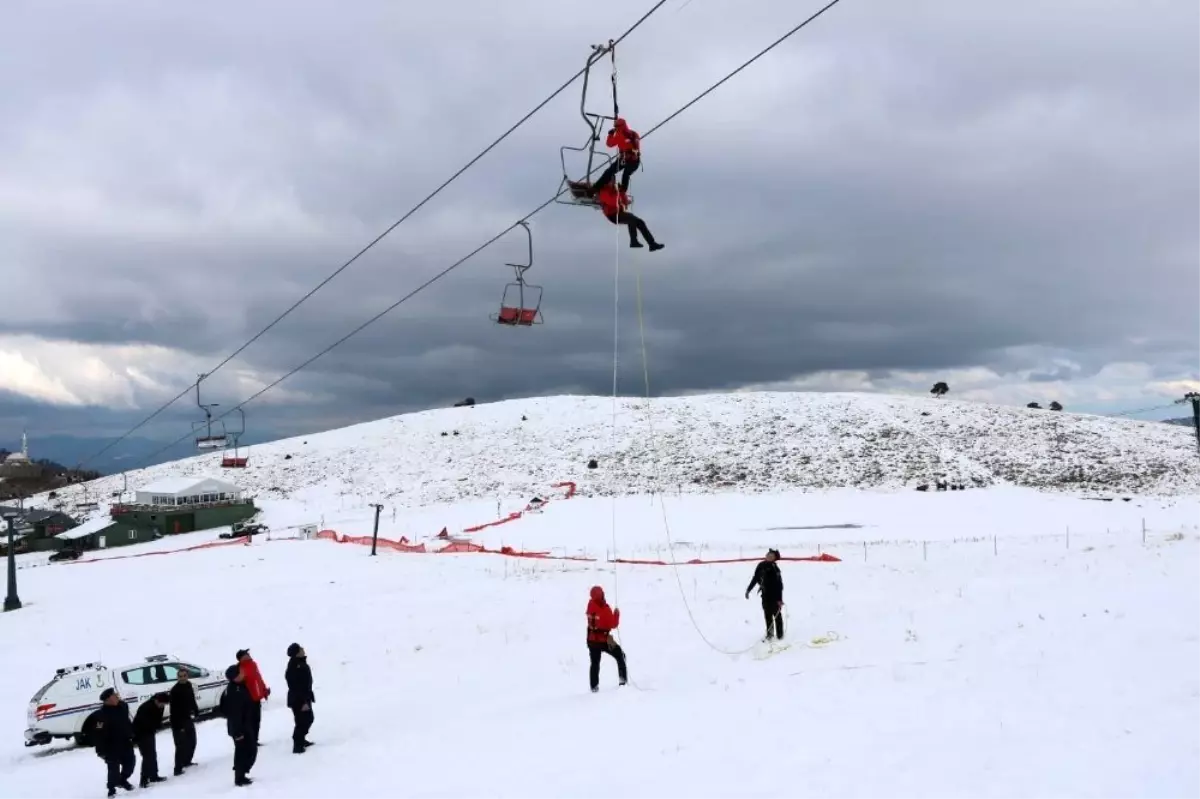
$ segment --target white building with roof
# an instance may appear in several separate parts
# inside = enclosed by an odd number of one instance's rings
[[[222,502],[241,502],[243,498],[243,490],[235,484],[212,477],[173,477],[155,481],[145,486],[135,489],[135,501],[137,505],[166,506],[177,506],[207,504]]]

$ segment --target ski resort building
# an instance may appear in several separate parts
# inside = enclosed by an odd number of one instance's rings
[[[157,481],[136,489],[134,503],[114,505],[110,513],[114,529],[104,530],[107,546],[150,540],[161,535],[179,534],[230,525],[254,516],[258,510],[240,487],[230,482],[210,477],[174,477]]]

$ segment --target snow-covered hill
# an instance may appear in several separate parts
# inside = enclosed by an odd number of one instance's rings
[[[1200,492],[1194,439],[1187,429],[1157,423],[938,399],[846,393],[763,393],[703,395],[652,400],[622,398],[614,405],[612,398],[570,396],[527,399],[409,414],[253,447],[248,469],[226,474],[264,499],[342,493],[410,508],[460,500],[535,495],[556,481],[576,481],[580,495],[641,493],[655,485],[670,493],[754,492],[842,487],[901,489],[942,479],[970,487],[1002,484],[1073,491],[1172,494]],[[127,474],[129,488],[166,476],[219,473],[220,453],[211,453]],[[69,502],[104,502],[123,488],[119,474],[59,493]]]

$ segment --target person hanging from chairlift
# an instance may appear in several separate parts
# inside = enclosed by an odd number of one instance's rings
[[[597,193],[597,199],[603,214],[611,223],[628,227],[630,238],[630,247],[639,248],[644,246],[638,237],[639,232],[645,239],[651,251],[662,249],[665,245],[655,240],[644,220],[628,211],[629,199],[625,192],[619,189],[610,182]]]
[[[594,184],[589,185],[586,176],[583,180],[570,182],[572,189],[577,190],[586,196],[593,198],[614,179],[617,171],[621,171],[620,191],[627,192],[632,174],[640,165],[640,135],[629,127],[624,118],[616,117],[613,128],[609,130],[606,142],[607,146],[618,150],[617,156]]]

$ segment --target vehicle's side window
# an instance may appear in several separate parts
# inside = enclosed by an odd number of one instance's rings
[[[196,678],[202,675],[203,671],[200,667],[190,664],[178,664],[179,669],[182,671],[187,671],[190,678]]]
[[[149,668],[145,667],[142,667],[122,672],[122,679],[127,683],[133,685],[144,685],[150,682]]]
[[[176,680],[178,672],[180,668],[179,664],[165,664],[161,667],[163,672],[164,676],[167,681],[173,682]]]

